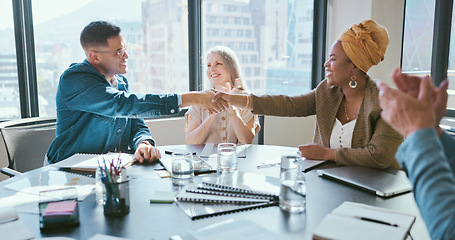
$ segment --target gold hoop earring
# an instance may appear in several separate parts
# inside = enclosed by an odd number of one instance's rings
[[[354,89],[355,88],[357,87],[356,76],[353,74],[351,77],[351,81],[349,82],[349,86]]]

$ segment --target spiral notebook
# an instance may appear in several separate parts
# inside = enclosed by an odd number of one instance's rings
[[[188,185],[183,188],[175,198],[177,203],[192,220],[196,219],[237,212],[278,205],[279,187],[279,179],[251,173],[239,172],[224,174],[213,176],[203,178],[201,182]]]

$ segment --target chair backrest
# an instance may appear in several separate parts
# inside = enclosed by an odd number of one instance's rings
[[[23,172],[35,169],[43,165],[44,158],[49,146],[55,137],[56,119],[52,118],[34,117],[36,118],[29,118],[4,122],[0,124],[0,130],[5,145],[9,163],[8,167],[18,171]]]
[[[258,116],[259,120],[259,123],[261,127],[260,131],[256,134],[253,140],[253,144],[264,145],[264,122],[265,116],[261,115]]]

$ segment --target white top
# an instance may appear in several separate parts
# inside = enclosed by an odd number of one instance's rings
[[[333,127],[330,139],[330,147],[331,149],[344,148],[351,148],[352,137],[354,129],[356,122],[357,119],[354,120],[342,125],[340,121],[336,118],[335,120],[336,120]]]
[[[205,143],[238,143],[238,139],[234,131],[234,127],[232,125],[232,118],[235,116],[228,116],[226,111],[217,114],[213,124],[210,127],[210,132],[205,141]],[[208,111],[196,106],[191,106],[187,113],[186,113],[192,121],[194,121],[200,124],[210,115]],[[250,110],[239,109],[241,117],[245,123],[247,123],[254,119],[254,126],[255,130],[259,124],[259,120],[257,116],[253,114]]]

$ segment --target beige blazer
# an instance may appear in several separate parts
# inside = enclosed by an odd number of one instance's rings
[[[402,143],[403,139],[401,135],[391,128],[380,116],[381,110],[378,97],[379,91],[374,81],[367,77],[367,83],[365,87],[365,93],[354,129],[351,145],[351,148],[342,148],[336,149],[336,155],[335,162],[340,165],[359,165],[372,168],[383,169],[390,167],[400,169],[395,157],[398,146]],[[255,114],[279,116],[301,117],[312,115],[316,115],[316,123],[313,141],[318,144],[328,148],[330,147],[330,138],[335,119],[343,97],[343,93],[341,88],[329,86],[325,80],[320,83],[316,89],[304,95],[296,96],[292,97],[283,95],[268,95],[258,96],[252,95],[253,99],[253,110]]]

